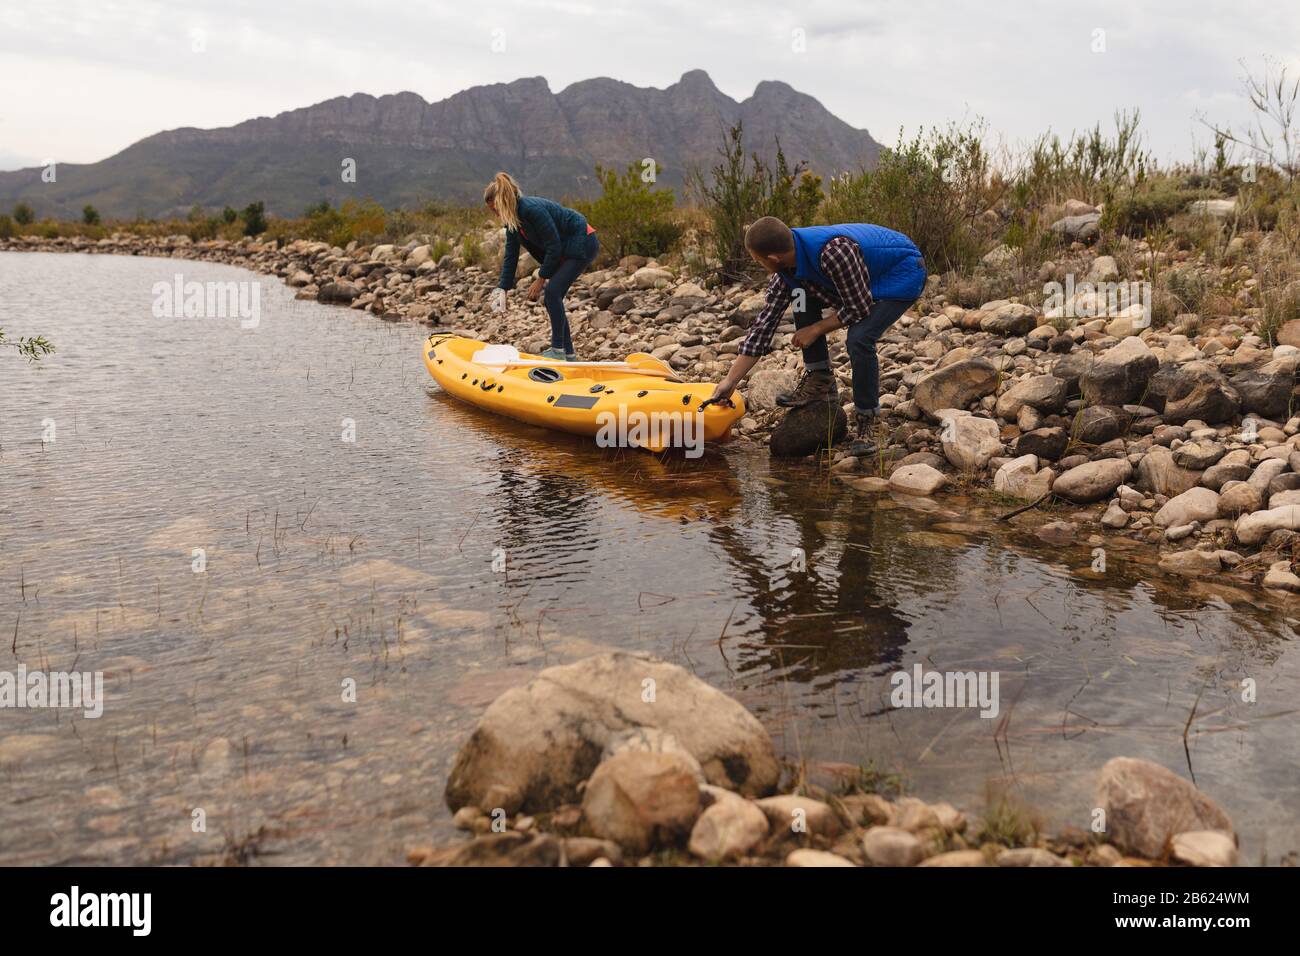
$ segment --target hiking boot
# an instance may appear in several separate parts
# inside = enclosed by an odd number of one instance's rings
[[[548,348],[541,353],[541,358],[558,362],[566,361],[566,356],[563,350],[560,349]]]
[[[850,426],[852,439],[846,449],[847,454],[856,457],[867,457],[877,454],[879,447],[875,435],[879,419],[878,414],[874,412],[863,412],[855,410]]]
[[[788,408],[802,407],[815,401],[835,402],[839,390],[834,375],[830,370],[818,369],[803,372],[794,390],[777,395],[775,399],[777,405]]]

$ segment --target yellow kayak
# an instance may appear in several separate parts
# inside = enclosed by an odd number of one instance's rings
[[[621,362],[560,362],[454,335],[434,333],[424,345],[424,362],[431,376],[449,395],[491,412],[539,426],[594,437],[602,447],[638,447],[658,452],[671,447],[702,451],[703,442],[725,440],[744,413],[744,399],[734,393],[731,405],[711,404],[700,410],[715,388],[709,383],[681,383],[668,365],[644,353],[634,353]]]

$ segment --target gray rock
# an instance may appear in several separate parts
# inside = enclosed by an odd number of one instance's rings
[[[1156,858],[1162,855],[1172,838],[1183,832],[1202,830],[1219,830],[1234,833],[1231,820],[1219,806],[1190,783],[1160,765],[1138,758],[1116,757],[1107,762],[1102,769],[1096,789],[1096,805],[1105,811],[1106,833],[1117,846],[1140,856]]]
[[[997,423],[990,419],[976,417],[967,412],[953,409],[939,411],[941,444],[945,455],[950,463],[963,471],[976,472],[983,470],[991,458],[1002,453],[1003,448]]]
[[[351,282],[344,280],[327,283],[320,287],[317,296],[318,301],[324,303],[351,303],[360,293],[358,288]]]
[[[765,839],[769,831],[768,816],[758,807],[745,799],[719,800],[702,813],[691,831],[688,848],[692,854],[704,860],[716,862],[734,859],[748,854]]]
[[[1236,416],[1240,408],[1241,397],[1212,362],[1198,361],[1178,366],[1168,365],[1160,369],[1150,380],[1150,398],[1162,408],[1164,419],[1174,425],[1196,420],[1212,424],[1229,420]]]
[[[600,839],[612,841],[631,853],[642,854],[659,845],[676,845],[690,833],[700,813],[699,785],[691,762],[678,753],[638,751],[624,751],[600,763],[588,782],[583,794],[583,818],[591,834]]]
[[[1231,378],[1231,385],[1240,396],[1242,410],[1267,417],[1280,419],[1289,413],[1296,376],[1297,364],[1293,358],[1274,359],[1261,367],[1240,372]]]
[[[1069,442],[1069,436],[1062,427],[1038,428],[1023,434],[1017,439],[1015,450],[1016,456],[1033,455],[1042,460],[1057,461],[1065,451]]]
[[[1080,379],[1082,394],[1090,405],[1121,405],[1138,402],[1145,394],[1147,386],[1159,363],[1157,358],[1140,338],[1131,335],[1103,354]]]
[[[1037,375],[1023,378],[1005,391],[998,398],[994,412],[1001,418],[1010,420],[1016,417],[1022,407],[1029,406],[1045,413],[1057,413],[1064,408],[1067,398],[1067,383],[1052,375]]]
[[[1233,834],[1219,830],[1199,830],[1176,834],[1171,841],[1172,856],[1178,861],[1190,866],[1201,867],[1234,867],[1238,865],[1238,855],[1236,841]]]
[[[1094,240],[1099,234],[1100,213],[1093,212],[1074,216],[1068,216],[1051,223],[1050,230],[1067,241],[1088,242]]]
[[[1222,568],[1222,561],[1218,553],[1192,549],[1164,554],[1157,563],[1161,569],[1171,573],[1194,577],[1219,572]]]
[[[1279,530],[1294,531],[1300,528],[1300,506],[1291,505],[1243,515],[1238,519],[1233,532],[1241,545],[1252,546],[1260,544],[1274,532]]]
[[[1219,513],[1219,495],[1215,491],[1202,487],[1194,487],[1172,498],[1156,513],[1153,520],[1156,525],[1163,528],[1173,528],[1197,522],[1204,523],[1217,518]]]
[[[999,867],[1068,867],[1072,865],[1069,860],[1059,857],[1044,849],[1036,847],[1006,849],[996,856],[996,862]]]
[[[829,852],[806,848],[801,848],[791,852],[786,858],[785,863],[786,867],[855,867],[853,863],[842,857]]]
[[[1225,454],[1226,450],[1222,445],[1209,441],[1202,440],[1198,442],[1187,442],[1172,451],[1174,462],[1181,467],[1189,470],[1202,471],[1210,467],[1220,460]]]
[[[934,371],[917,382],[912,396],[918,407],[933,420],[939,411],[946,409],[966,410],[969,405],[983,397],[994,393],[998,386],[1000,376],[996,368],[988,361],[981,359],[971,359],[954,363]]]
[[[890,826],[878,826],[867,830],[863,837],[863,848],[866,858],[871,865],[890,867],[908,867],[918,865],[924,857],[922,844],[915,835],[901,828]]]
[[[913,464],[899,467],[889,476],[889,489],[903,493],[922,496],[929,496],[934,494],[947,484],[947,478],[935,468],[925,464]]]
[[[1106,459],[1083,464],[1069,470],[1057,477],[1052,487],[1054,494],[1077,504],[1086,504],[1106,498],[1132,475],[1132,467],[1125,459]]]
[[[769,441],[770,452],[774,457],[789,458],[806,457],[843,440],[848,431],[848,418],[842,407],[836,402],[813,402],[803,406],[790,409],[772,431]]]
[[[1130,417],[1119,407],[1103,405],[1089,405],[1080,410],[1076,416],[1074,426],[1074,433],[1077,440],[1089,445],[1102,445],[1119,437],[1127,431],[1131,423]]]
[[[1199,476],[1195,473],[1179,467],[1175,462],[1171,451],[1163,446],[1153,446],[1140,461],[1137,470],[1137,483],[1139,487],[1152,493],[1172,497],[1180,494],[1198,484]]]

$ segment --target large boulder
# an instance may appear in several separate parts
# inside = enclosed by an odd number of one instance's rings
[[[1071,216],[1067,216],[1052,223],[1050,227],[1051,231],[1066,241],[1090,242],[1099,235],[1100,213],[1094,212]]]
[[[1232,823],[1225,811],[1192,784],[1160,765],[1138,758],[1116,757],[1107,762],[1102,769],[1096,789],[1096,805],[1105,811],[1106,833],[1123,850],[1148,858],[1160,857],[1175,836],[1188,831],[1215,830],[1233,832]]]
[[[1017,335],[1025,335],[1040,324],[1038,312],[1030,306],[1009,302],[1001,302],[988,309],[988,313],[980,320],[980,330],[1002,336]]]
[[[1232,387],[1213,363],[1206,361],[1195,361],[1180,365],[1167,365],[1151,377],[1147,401],[1163,412],[1165,421],[1175,425],[1198,419],[1211,424],[1229,420],[1238,413],[1241,401],[1239,393]]]
[[[1026,376],[999,395],[995,408],[996,414],[1003,419],[1012,420],[1017,416],[1022,407],[1028,406],[1047,413],[1058,413],[1064,408],[1068,395],[1066,382],[1051,375]]]
[[[1177,527],[1197,522],[1205,523],[1218,517],[1219,507],[1219,494],[1209,488],[1194,487],[1170,499],[1156,514],[1153,520],[1156,525],[1163,528]]]
[[[1078,350],[1065,355],[1054,363],[1050,374],[1066,383],[1067,395],[1074,396],[1079,395],[1081,390],[1080,386],[1081,380],[1091,369],[1096,362],[1096,356],[1091,352],[1083,350]]]
[[[1040,459],[1054,461],[1060,458],[1068,446],[1070,438],[1064,428],[1056,427],[1034,429],[1019,436],[1016,443],[1015,452],[1016,456],[1032,455]]]
[[[1149,382],[1159,364],[1158,358],[1139,337],[1129,336],[1100,356],[1082,376],[1080,382],[1082,393],[1090,405],[1116,405],[1135,404],[1143,397]]]
[[[324,303],[338,303],[347,304],[352,302],[359,294],[359,289],[351,282],[344,280],[340,280],[323,284],[319,290],[317,296],[318,301]]]
[[[578,785],[590,777],[607,746],[621,734],[641,726],[663,730],[698,761],[708,782],[752,796],[766,795],[778,782],[779,770],[771,739],[757,719],[738,703],[679,667],[646,655],[618,652],[595,656],[567,665],[546,668],[527,684],[504,692],[484,713],[472,735],[457,754],[446,788],[446,802],[453,811],[471,804],[487,812],[499,807],[508,812],[538,812],[578,800]]]
[[[1240,396],[1242,410],[1270,418],[1282,419],[1290,414],[1292,395],[1296,379],[1297,361],[1291,357],[1273,360],[1262,366],[1240,372],[1231,378],[1231,385]]]
[[[1000,467],[994,477],[994,491],[1025,500],[1036,500],[1046,494],[1051,488],[1055,473],[1049,468],[1038,469],[1038,457],[1032,454],[1026,454],[1011,460]]]
[[[1252,546],[1262,543],[1274,530],[1300,530],[1300,506],[1290,505],[1273,509],[1260,511],[1240,516],[1235,526],[1235,537],[1241,545]]]
[[[1091,445],[1101,445],[1122,435],[1128,430],[1131,424],[1131,418],[1121,407],[1105,405],[1089,405],[1081,409],[1076,416],[1072,432],[1078,442]]]
[[[921,496],[933,495],[948,483],[945,475],[930,465],[922,463],[916,463],[899,467],[890,475],[888,487],[891,491]]]
[[[1053,482],[1052,491],[1058,496],[1077,504],[1086,504],[1107,498],[1132,475],[1132,468],[1126,459],[1103,459],[1082,464],[1063,473]]]
[[[954,409],[945,409],[939,413],[941,442],[944,454],[950,463],[963,471],[976,472],[983,470],[991,458],[1002,453],[1003,449],[998,424],[991,419],[975,417],[968,412]]]
[[[1179,495],[1198,484],[1199,475],[1177,465],[1170,449],[1159,445],[1152,447],[1140,461],[1137,468],[1137,483],[1139,488],[1168,497]]]
[[[785,458],[805,457],[842,440],[848,431],[847,415],[838,403],[826,402],[812,402],[803,406],[790,409],[772,432],[769,441],[770,452],[773,456]]]
[[[964,409],[977,400],[996,391],[1001,375],[990,362],[982,359],[970,359],[942,367],[921,379],[915,386],[912,398],[920,409],[932,419],[937,419],[939,412],[945,409]]]

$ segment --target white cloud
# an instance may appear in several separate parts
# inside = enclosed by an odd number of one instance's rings
[[[816,97],[840,117],[890,143],[898,133],[977,113],[1010,142],[1026,141],[1049,127],[1061,133],[1109,122],[1116,109],[1140,107],[1151,145],[1162,159],[1189,157],[1198,109],[1220,122],[1241,124],[1249,118],[1239,91],[1240,61],[1268,53],[1292,59],[1300,30],[1300,6],[1241,0],[1228,7],[1210,0],[1097,0],[1085,5],[1033,0],[964,4],[927,0],[905,3],[752,0],[703,3],[684,0],[497,0],[486,3],[361,3],[356,0],[216,0],[184,3],[9,0],[0,12],[0,88],[7,92],[0,125],[0,166],[52,154],[65,162],[97,161],[152,133],[177,126],[221,126],[359,91],[377,94],[411,90],[433,101],[473,85],[543,75],[555,89],[602,74],[640,85],[667,86],[689,69],[705,68],[724,92],[742,99],[763,79],[778,79]],[[807,53],[792,50],[791,30],[805,29]],[[493,29],[505,30],[506,52],[492,53]],[[1090,51],[1095,28],[1105,30],[1106,52]],[[194,30],[202,31],[202,52],[194,51]]]

